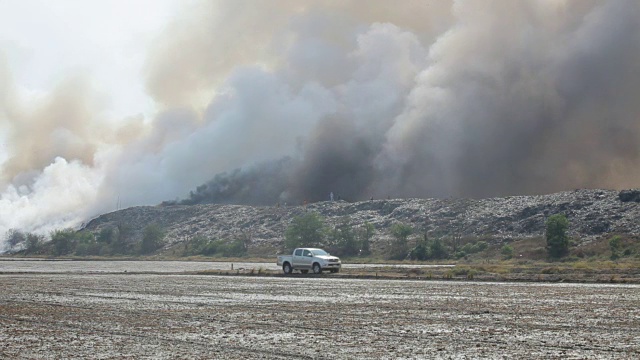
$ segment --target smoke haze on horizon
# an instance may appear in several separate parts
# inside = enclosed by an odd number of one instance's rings
[[[19,61],[24,54],[9,33],[0,34],[0,236],[11,228],[45,233],[53,229],[78,225],[95,215],[127,206],[157,204],[166,200],[260,204],[325,200],[331,191],[351,200],[386,197],[485,197],[547,193],[578,188],[635,188],[640,180],[640,42],[640,3],[634,0],[600,1],[539,0],[535,1],[408,1],[392,4],[386,1],[310,1],[280,0],[265,2],[220,0],[177,2],[149,25],[141,40],[127,45],[131,61],[139,65],[129,83],[106,82],[85,68],[65,70],[51,86],[32,90],[23,72],[38,72]],[[58,6],[73,6],[73,2],[60,2]]]

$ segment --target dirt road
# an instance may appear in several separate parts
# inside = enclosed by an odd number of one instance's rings
[[[85,358],[224,359],[273,358],[362,359],[381,358],[547,358],[631,359],[640,357],[640,287],[636,285],[591,285],[368,280],[296,277],[292,278],[143,274],[0,274],[0,358],[35,359]]]

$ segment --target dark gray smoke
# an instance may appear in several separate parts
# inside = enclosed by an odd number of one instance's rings
[[[287,183],[287,193],[297,201],[326,199],[329,192],[340,193],[344,198],[356,200],[372,197],[443,197],[447,196],[476,197],[542,193],[586,187],[624,188],[638,186],[640,181],[640,102],[636,101],[640,88],[640,6],[637,1],[584,2],[548,1],[530,2],[458,2],[451,7],[455,19],[431,44],[423,34],[389,24],[374,24],[360,34],[345,64],[334,70],[344,77],[339,85],[325,87],[338,105],[309,131],[297,153],[298,161],[286,182],[276,176],[277,182]],[[243,189],[247,184],[237,184],[231,187]],[[274,175],[265,172],[262,180]]]
[[[238,169],[216,175],[211,181],[197,187],[194,191],[190,191],[189,198],[179,201],[183,205],[189,205],[209,203],[214,203],[248,205],[273,205],[279,203],[285,204],[290,198],[288,191],[288,182],[291,177],[295,161],[288,156],[277,161],[270,161],[255,165],[247,169]],[[164,205],[171,205],[178,202],[166,201]]]

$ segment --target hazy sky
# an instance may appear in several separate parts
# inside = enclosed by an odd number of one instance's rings
[[[485,1],[289,0],[257,1],[245,0],[91,0],[0,0],[0,235],[13,228],[46,233],[53,229],[78,225],[96,215],[124,206],[147,205],[186,197],[202,183],[200,200],[252,203],[325,199],[330,191],[352,200],[374,197],[481,197],[545,193],[586,187],[621,188],[638,187],[640,176],[640,2],[633,0],[489,0]]]
[[[1,0],[0,5],[0,48],[7,60],[17,89],[26,97],[46,94],[65,77],[83,73],[90,77],[96,89],[103,97],[105,114],[115,119],[141,112],[151,115],[154,108],[144,89],[143,70],[148,45],[175,16],[178,5],[189,2],[172,0],[94,0],[90,1],[74,0],[49,1],[45,0]]]

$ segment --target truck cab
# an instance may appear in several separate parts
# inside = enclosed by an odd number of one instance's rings
[[[307,273],[311,269],[315,274],[319,274],[327,270],[333,273],[339,272],[341,268],[341,262],[339,258],[331,255],[322,249],[314,248],[297,248],[293,251],[292,255],[278,256],[277,264],[282,267],[284,274],[291,274],[294,270],[298,270],[303,273]]]

